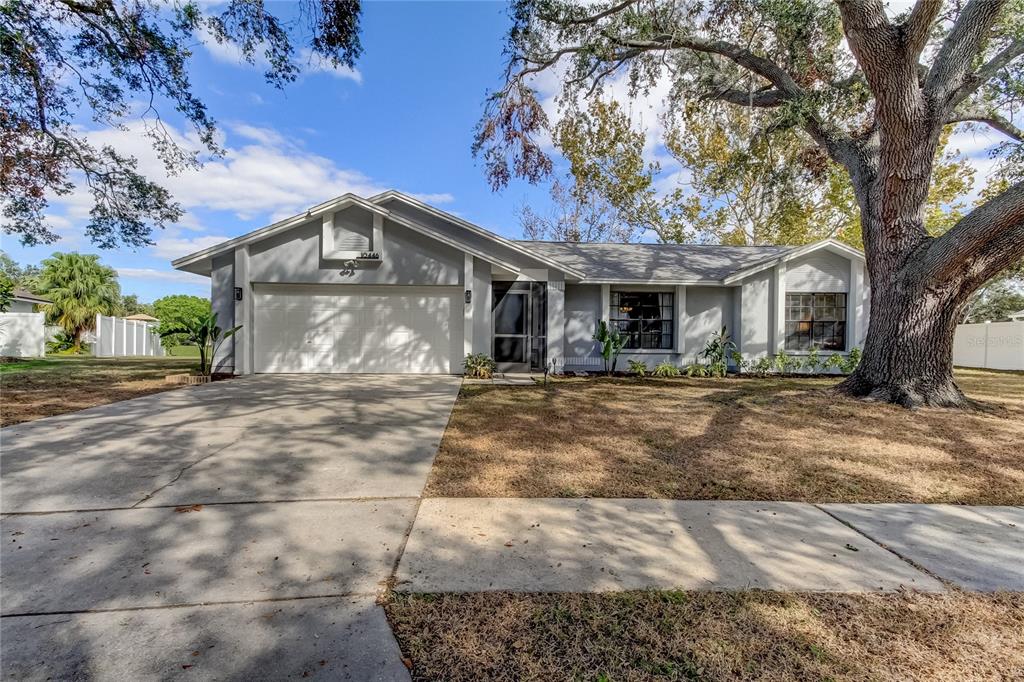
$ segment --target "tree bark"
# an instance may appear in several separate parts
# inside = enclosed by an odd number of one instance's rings
[[[837,387],[837,391],[848,396],[893,403],[908,407],[964,407],[969,403],[953,379],[952,353],[953,337],[957,324],[961,321],[965,302],[953,292],[960,287],[938,291],[911,287],[872,287],[870,324],[861,362],[851,375]]]

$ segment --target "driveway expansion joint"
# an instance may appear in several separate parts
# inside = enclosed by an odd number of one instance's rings
[[[68,615],[162,610],[207,607],[226,605],[274,603],[312,600],[319,599],[333,599],[355,597],[376,597],[376,592],[350,592],[334,593],[288,597],[276,597],[256,599],[232,600],[222,600],[153,605],[147,605],[127,607],[43,611],[0,614],[0,619]]]
[[[421,499],[411,496],[368,496],[364,497],[332,497],[268,499],[233,501],[189,502],[181,504],[135,505],[127,507],[114,507],[14,512],[7,512],[0,514],[0,519],[8,518],[70,514],[95,513],[121,511],[165,509],[174,509],[195,504],[205,507],[213,507],[247,505],[278,504],[292,504],[326,502],[379,502],[413,500]]]
[[[852,530],[870,541],[879,547],[889,552],[916,570],[926,575],[939,582],[947,589],[960,589],[957,585],[951,581],[937,574],[887,545],[853,524],[829,511],[821,505],[825,503],[814,503],[813,506],[838,522],[848,527]]]

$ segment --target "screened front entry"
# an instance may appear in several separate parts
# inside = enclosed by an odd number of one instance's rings
[[[503,282],[497,281],[492,284],[493,292],[492,314],[493,322],[493,356],[499,371],[512,372],[543,371],[546,360],[546,284],[542,282]]]
[[[808,351],[815,347],[820,350],[839,351],[846,351],[846,327],[847,295],[843,293],[786,293],[785,349],[793,351]]]

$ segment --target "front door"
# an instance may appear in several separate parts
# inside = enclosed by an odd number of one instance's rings
[[[514,372],[543,371],[546,353],[546,287],[544,283],[532,282],[494,282],[492,307],[493,327],[493,357],[500,372]]]

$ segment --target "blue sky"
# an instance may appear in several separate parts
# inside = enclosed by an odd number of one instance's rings
[[[367,194],[389,188],[401,189],[507,236],[520,235],[514,209],[525,201],[546,201],[546,190],[519,183],[500,194],[493,194],[469,150],[486,91],[501,84],[503,36],[508,23],[504,4],[493,2],[437,3],[366,3],[362,21],[364,54],[355,73],[333,73],[314,67],[282,91],[265,84],[260,68],[240,63],[230,48],[196,45],[191,80],[223,132],[227,158],[210,161],[201,171],[167,179],[164,183],[188,212],[181,225],[154,235],[156,246],[137,249],[97,250],[80,233],[89,204],[84,194],[52,203],[51,218],[63,238],[56,244],[25,249],[10,235],[2,235],[3,249],[21,263],[35,263],[57,250],[101,253],[103,261],[118,269],[123,293],[135,293],[145,302],[170,293],[208,294],[208,280],[171,270],[168,260],[259,227],[349,190]],[[160,166],[136,132],[94,131],[90,136],[99,143],[109,141],[136,154],[147,172],[163,181]],[[164,108],[161,113],[186,139],[189,131]]]
[[[213,44],[196,44],[191,72],[195,89],[219,123],[227,156],[211,160],[200,170],[167,179],[147,143],[129,123],[129,131],[93,130],[86,119],[82,123],[95,143],[109,143],[140,158],[140,169],[164,184],[187,211],[181,223],[154,235],[155,245],[137,250],[98,250],[81,235],[90,204],[87,195],[79,193],[52,203],[49,219],[63,238],[56,244],[25,249],[11,235],[1,235],[2,248],[20,263],[36,263],[58,250],[101,254],[103,261],[119,270],[122,290],[148,302],[171,293],[209,294],[208,279],[172,270],[170,260],[294,214],[349,190],[365,196],[389,188],[401,189],[505,236],[520,237],[516,208],[527,202],[542,213],[549,202],[547,189],[517,182],[500,194],[492,193],[470,150],[474,125],[479,117],[486,91],[499,86],[503,67],[502,47],[508,21],[504,2],[368,2],[362,20],[364,53],[355,72],[320,69],[315,64],[296,82],[279,91],[264,82],[261,68],[242,63],[230,48]],[[657,115],[668,86],[631,105],[635,120],[646,128],[650,158],[662,161],[667,184],[682,175],[664,155]],[[990,164],[984,150],[1000,140],[996,134],[974,134],[955,138],[955,144],[977,161],[979,187]],[[553,95],[558,82],[549,74],[536,83],[549,114],[554,114]],[[187,129],[166,106],[160,111],[188,147],[198,148]],[[625,88],[613,84],[610,96],[624,97]],[[280,15],[292,9],[274,2],[271,8]]]

